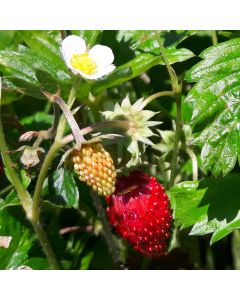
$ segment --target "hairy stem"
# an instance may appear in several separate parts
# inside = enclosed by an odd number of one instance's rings
[[[88,134],[97,130],[111,129],[115,129],[117,128],[127,130],[129,129],[129,121],[125,120],[113,120],[111,121],[106,121],[93,124],[81,129],[81,134],[84,135]],[[67,144],[73,141],[74,139],[73,135],[71,134],[70,134],[66,136],[62,139],[63,144]]]
[[[26,212],[28,218],[31,218],[32,200],[30,195],[24,188],[22,183],[13,167],[13,162],[12,162],[10,157],[8,154],[8,149],[6,145],[5,138],[3,131],[1,119],[1,116],[0,119],[0,149],[3,159],[4,164],[7,170],[12,183],[18,195],[20,200],[23,207]]]
[[[158,98],[166,96],[173,96],[176,94],[172,91],[161,91],[163,92],[159,92],[152,95],[145,99],[144,103],[146,103],[146,105],[152,101]]]
[[[171,66],[168,60],[162,41],[160,37],[160,35],[158,31],[155,31],[155,35],[158,43],[159,45],[160,50],[162,57],[167,69],[169,76],[171,80],[172,88],[174,92],[177,92],[178,90],[179,85],[178,84],[178,79],[175,73],[175,72]]]
[[[76,97],[77,90],[79,86],[81,78],[80,77],[76,77],[73,84],[72,89],[71,89],[67,104],[69,110],[71,110],[71,108],[75,100],[75,95]],[[56,141],[61,141],[63,136],[67,121],[64,115],[60,118],[60,120],[56,135]]]
[[[97,211],[98,215],[99,218],[102,223],[103,229],[102,233],[105,239],[110,253],[116,266],[119,266],[120,261],[119,260],[120,253],[119,249],[115,243],[114,240],[113,235],[111,231],[111,228],[108,221],[106,217],[105,211],[101,203],[101,200],[96,192],[92,192],[92,197],[94,206]]]
[[[213,46],[217,45],[218,43],[217,33],[216,30],[212,30],[211,33],[211,37]]]
[[[178,83],[178,79],[176,74],[174,70],[171,66],[169,62],[161,39],[158,31],[155,31],[155,35],[158,42],[161,54],[165,64],[168,71],[169,76],[171,80],[172,89],[174,93],[175,98],[177,107],[176,126],[173,154],[171,164],[171,171],[169,187],[173,187],[175,179],[177,171],[177,161],[179,150],[179,146],[181,127],[181,92],[182,88],[181,84]]]
[[[54,252],[48,240],[47,236],[45,232],[42,228],[40,224],[37,222],[32,222],[32,224],[39,240],[43,250],[45,254],[46,255],[51,268],[51,269],[58,270],[60,269],[60,266],[58,260],[57,260]]]
[[[40,171],[36,185],[33,197],[32,217],[33,222],[37,222],[38,218],[39,220],[40,208],[40,195],[42,190],[43,184],[48,172],[52,162],[55,156],[58,151],[62,146],[62,144],[57,143],[59,142],[54,142],[54,143],[51,147],[45,158]]]
[[[179,146],[181,127],[181,98],[180,96],[176,96],[177,111],[176,124],[175,138],[174,143],[173,154],[171,162],[171,171],[169,187],[171,188],[174,184],[175,179],[177,171],[177,162],[179,150]]]
[[[47,175],[50,166],[56,154],[60,149],[63,145],[61,141],[65,128],[66,124],[66,120],[64,116],[62,116],[59,123],[56,134],[55,140],[48,153],[44,161],[40,171],[38,179],[36,185],[33,198],[33,218],[35,222],[39,217],[40,203],[40,197],[44,181]],[[80,82],[80,78],[76,78],[73,85],[69,95],[68,104],[69,109],[70,109],[74,102],[76,93]]]
[[[43,93],[50,101],[54,102],[55,106],[57,104],[61,109],[70,127],[76,142],[79,147],[81,147],[82,142],[85,142],[85,139],[84,139],[81,131],[77,123],[70,110],[62,98],[57,94],[51,94],[45,91],[43,91]]]
[[[22,205],[26,213],[27,218],[31,222],[45,254],[47,257],[51,268],[56,269],[60,269],[56,259],[53,251],[45,233],[41,228],[39,223],[39,219],[34,217],[34,213],[38,216],[38,207],[36,213],[33,208],[34,204],[33,200],[30,195],[25,189],[22,184],[16,172],[12,167],[13,164],[9,155],[8,154],[8,149],[5,140],[5,138],[2,126],[1,117],[1,105],[0,108],[0,150],[2,154],[5,166],[6,166],[10,178],[12,183],[16,190]],[[1,81],[0,83],[0,91],[1,89]],[[1,93],[0,95],[0,101],[1,99]]]
[[[48,171],[55,156],[60,149],[63,145],[61,141],[62,136],[63,136],[66,124],[66,120],[63,115],[60,119],[57,129],[55,140],[48,153],[47,154],[45,159],[40,170],[39,177],[38,177],[33,197],[32,214],[31,221],[35,230],[44,252],[48,259],[49,263],[53,269],[59,269],[59,263],[58,263],[53,250],[47,238],[47,236],[40,224],[40,199],[43,186],[46,176],[47,178]],[[68,105],[69,109],[70,109],[74,102],[76,93],[80,82],[80,78],[76,78],[70,93],[68,101]]]
[[[8,172],[11,182],[13,185],[17,193],[28,218],[31,218],[32,206],[32,200],[30,194],[25,189],[18,175],[14,169],[13,167],[13,163],[8,153],[8,147],[7,147],[4,133],[2,124],[1,113],[1,77],[0,80],[0,151],[2,155],[4,164]]]
[[[239,229],[235,229],[233,232],[232,237],[232,249],[233,261],[234,269],[236,270],[240,270],[240,233]]]

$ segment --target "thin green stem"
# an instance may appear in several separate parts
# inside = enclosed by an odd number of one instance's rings
[[[1,196],[9,192],[13,189],[13,186],[11,185],[6,186],[4,189],[3,188],[0,192],[0,196]]]
[[[143,101],[147,104],[146,105],[150,103],[152,101],[158,98],[166,96],[175,96],[175,93],[172,91],[161,91],[163,92],[159,92],[152,95],[145,99],[147,100]],[[158,105],[161,112],[162,113],[167,117],[171,119],[172,119],[172,117],[170,113],[163,107],[162,106],[158,101]]]
[[[40,197],[44,181],[47,176],[49,169],[54,158],[57,152],[61,149],[62,145],[57,142],[54,142],[46,156],[46,157],[43,163],[39,174],[34,193],[33,198],[32,214],[32,218],[33,222],[37,222],[39,218],[40,210]]]
[[[179,146],[181,127],[181,98],[180,96],[176,96],[177,111],[176,124],[175,138],[174,143],[173,154],[171,162],[171,171],[169,187],[171,188],[174,184],[175,179],[177,171],[177,162],[179,150]]]
[[[12,166],[13,164],[9,155],[8,154],[8,149],[5,140],[5,138],[2,126],[1,115],[1,105],[0,108],[0,150],[2,154],[4,163],[8,171],[8,173],[12,183],[16,190],[27,217],[33,226],[37,236],[43,249],[43,250],[47,257],[51,268],[55,269],[59,269],[59,266],[55,257],[54,253],[48,240],[45,232],[41,229],[40,225],[39,218],[34,217],[34,213],[39,216],[38,210],[39,210],[38,206],[35,212],[33,209],[33,201],[30,195],[24,188],[17,174]],[[0,101],[1,99],[1,93],[0,95]],[[1,92],[1,86],[0,87]],[[1,85],[1,81],[0,84]]]
[[[56,134],[55,140],[49,151],[46,156],[41,168],[37,181],[33,197],[32,214],[31,221],[35,230],[44,252],[48,259],[49,263],[53,269],[59,269],[59,264],[56,258],[53,250],[47,238],[47,236],[40,224],[40,199],[43,186],[46,176],[47,178],[48,171],[55,156],[60,149],[63,145],[61,141],[65,128],[66,124],[66,120],[63,115],[60,119]],[[69,109],[70,109],[74,102],[76,93],[80,82],[80,78],[76,78],[70,93],[68,101],[68,105]]]
[[[49,114],[50,111],[52,106],[50,102],[47,102],[45,108],[44,109],[44,113]]]
[[[42,228],[40,224],[37,222],[32,222],[32,224],[39,240],[43,250],[45,254],[46,255],[51,268],[51,269],[58,270],[60,269],[60,266],[58,260],[57,260],[54,252],[48,240],[47,236],[45,232]]]
[[[35,189],[33,197],[33,199],[32,216],[31,221],[36,233],[41,245],[44,252],[52,269],[60,269],[59,264],[56,258],[53,250],[49,242],[46,234],[42,228],[41,229],[40,220],[40,197],[44,181],[46,177],[51,164],[54,157],[57,151],[61,148],[59,144],[58,143],[54,143],[50,149],[47,155],[41,168],[40,172]]]
[[[39,135],[35,142],[33,144],[32,148],[36,148],[39,147],[43,140],[44,139],[40,136],[42,135]]]
[[[160,37],[160,35],[158,31],[155,31],[155,34],[157,41],[159,45],[160,50],[162,57],[167,69],[169,76],[171,80],[172,88],[174,92],[178,92],[178,79],[175,73],[175,72],[171,66],[168,60],[162,41]]]
[[[2,125],[1,114],[1,102],[0,105],[0,151],[2,155],[4,164],[7,170],[12,183],[15,189],[16,190],[22,205],[25,211],[28,218],[29,219],[31,218],[32,206],[32,200],[30,194],[25,189],[21,181],[13,167],[13,163],[8,153],[8,148],[6,144],[5,137]]]
[[[218,39],[216,30],[212,30],[211,33],[212,44],[214,45],[214,46],[218,44]]]
[[[240,270],[240,233],[239,229],[235,229],[233,232],[232,237],[232,251],[233,261],[234,269],[236,270]]]
[[[158,98],[166,96],[175,96],[175,93],[172,91],[161,91],[163,92],[159,92],[154,94],[150,96],[144,100],[144,103],[146,103],[146,106],[148,104],[152,101]]]
[[[170,181],[169,185],[171,188],[174,184],[175,179],[177,170],[177,161],[179,150],[179,146],[181,127],[181,96],[182,88],[181,84],[178,83],[178,79],[176,74],[174,70],[171,66],[169,62],[161,39],[158,31],[155,31],[155,35],[158,42],[161,54],[164,62],[168,71],[169,76],[171,80],[172,89],[174,93],[175,98],[177,107],[176,126],[175,138],[174,143],[173,154],[171,164],[171,170]]]
[[[56,154],[61,148],[63,145],[61,140],[65,130],[66,122],[65,116],[61,116],[59,124],[57,130],[55,140],[48,153],[44,161],[40,171],[38,179],[36,185],[33,198],[33,219],[34,221],[38,220],[39,216],[40,204],[40,197],[44,181],[47,175],[50,166]],[[80,82],[80,78],[76,77],[74,81],[69,97],[68,102],[68,108],[70,109],[74,102],[78,87]]]

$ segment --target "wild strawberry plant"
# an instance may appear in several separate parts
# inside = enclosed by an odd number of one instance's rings
[[[239,109],[240,89],[240,38],[238,32],[224,31],[171,31],[123,30],[115,31],[90,30],[56,31],[0,31],[0,86],[1,94],[0,131],[0,269],[189,269],[239,268],[240,182],[239,168],[240,152],[240,113]]]

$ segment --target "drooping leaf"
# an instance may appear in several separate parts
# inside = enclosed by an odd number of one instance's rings
[[[230,233],[235,229],[240,227],[240,201],[239,203],[240,187],[239,183],[240,176],[236,174],[232,174],[220,179],[208,178],[199,182],[184,182],[177,185],[168,192],[171,202],[172,208],[174,212],[174,217],[176,221],[176,225],[181,227],[181,229],[194,225],[190,233],[193,235],[203,235],[213,233],[211,240],[212,244]]]
[[[206,171],[211,168],[214,175],[227,174],[233,169],[236,163],[240,158],[240,92],[239,88],[240,80],[240,39],[238,38],[217,45],[209,48],[202,52],[200,56],[203,60],[186,73],[186,80],[197,83],[190,91],[186,99],[187,102],[191,102],[193,106],[192,124],[195,128],[196,136],[194,143],[200,145],[202,149],[201,155],[203,163],[203,167]]]

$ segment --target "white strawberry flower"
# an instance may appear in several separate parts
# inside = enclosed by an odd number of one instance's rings
[[[64,60],[67,66],[74,74],[78,74],[85,78],[92,80],[98,79],[103,76],[108,74],[115,69],[115,65],[112,64],[114,57],[112,50],[109,47],[101,45],[94,45],[91,49],[87,49],[85,41],[80,37],[75,35],[71,35],[62,40],[61,52]]]

